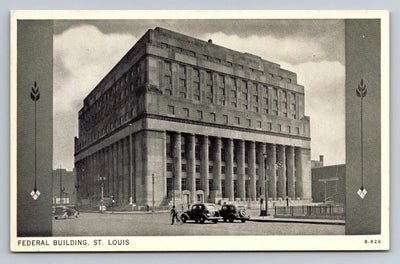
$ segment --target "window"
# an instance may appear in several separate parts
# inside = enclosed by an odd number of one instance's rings
[[[261,129],[262,125],[261,121],[257,121],[257,125],[259,129],[260,127]]]
[[[202,120],[203,118],[203,112],[201,110],[197,110],[197,114],[199,119]]]
[[[237,167],[234,167],[233,169],[233,173],[236,174],[237,174]]]
[[[181,170],[182,172],[186,172],[186,164],[181,164]],[[183,189],[183,188],[182,187],[182,189]]]
[[[235,123],[239,125],[240,125],[240,118],[239,117],[235,117]]]
[[[171,163],[167,163],[167,170],[168,172],[172,172],[173,170],[173,164]]]
[[[247,119],[247,124],[250,128],[251,126],[251,120],[249,119]]]
[[[221,166],[221,174],[225,174],[226,168],[225,166]]]
[[[228,124],[228,116],[227,115],[223,115],[224,123],[227,124]]]
[[[186,185],[187,181],[186,178],[182,178],[181,181],[181,188],[182,190],[186,190],[187,188],[187,183]]]
[[[296,132],[298,136],[300,133],[300,128],[298,127],[296,127]]]
[[[213,165],[209,165],[209,173],[213,173]]]
[[[291,133],[291,127],[289,126],[287,126],[287,132],[290,133]]]
[[[277,125],[278,131],[279,132],[283,131],[282,130],[282,128],[281,124],[279,124]]]
[[[200,165],[196,165],[196,173],[200,173]]]
[[[267,122],[267,128],[270,132],[272,129],[272,123],[271,122]]]
[[[183,108],[184,116],[189,117],[189,109],[187,108]]]
[[[168,105],[168,114],[175,115],[174,106],[172,106]]]
[[[212,121],[216,121],[216,114],[214,113],[210,113],[210,117]]]
[[[172,135],[168,134],[166,136],[166,151],[167,157],[172,157],[172,151],[173,153],[172,149],[171,136]]]
[[[171,72],[171,62],[167,61],[165,61],[165,71],[167,72]]]

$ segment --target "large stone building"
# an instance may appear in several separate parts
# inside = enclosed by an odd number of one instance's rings
[[[131,201],[138,206],[167,206],[172,200],[177,203],[186,203],[200,201],[220,202],[229,200],[256,201],[264,197],[267,187],[269,200],[311,200],[310,121],[304,113],[304,87],[297,84],[297,77],[295,73],[282,69],[278,64],[264,60],[252,54],[238,52],[213,44],[211,40],[206,42],[161,28],[149,30],[101,81],[84,100],[84,106],[79,112],[79,137],[75,139],[75,164],[77,171],[80,199],[90,199],[98,196],[102,189],[105,197],[114,198],[116,204],[123,205]],[[265,166],[264,153],[267,157]]]

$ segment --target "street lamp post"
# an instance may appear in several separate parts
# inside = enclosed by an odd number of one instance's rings
[[[102,213],[104,209],[103,205],[104,207],[104,183],[106,179],[105,177],[100,177],[101,189],[101,206],[100,210]]]
[[[59,189],[60,193],[59,195],[60,199],[60,204],[62,204],[62,177],[61,164],[60,166],[60,191]]]
[[[268,185],[267,168],[267,157],[268,157],[267,153],[264,153],[263,156],[264,156],[265,178],[265,205],[266,203],[265,208],[265,215],[268,216]]]

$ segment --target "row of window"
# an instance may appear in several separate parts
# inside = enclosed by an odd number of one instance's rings
[[[256,181],[256,193],[257,197],[260,197],[262,193],[261,181],[257,180]],[[237,180],[233,180],[234,197],[238,197],[239,193],[238,192],[238,182]],[[172,178],[167,178],[167,191],[170,192],[174,187]],[[181,190],[187,190],[188,188],[187,179],[182,177],[181,182]],[[221,185],[222,197],[226,197],[225,180],[221,178]],[[250,193],[250,180],[245,180],[245,193],[248,194]],[[213,178],[208,180],[209,189],[210,191],[214,191],[215,190],[214,186],[214,182]],[[195,186],[196,190],[200,190],[202,189],[201,184],[201,180],[196,178],[195,182]],[[276,182],[275,190],[278,195],[280,192],[280,182],[278,179]],[[294,182],[296,193],[298,189],[298,182]],[[272,186],[270,186],[271,190]],[[286,190],[287,194],[288,190]]]
[[[227,90],[230,89],[230,106],[256,112],[262,112],[267,114],[278,115],[280,108],[282,116],[296,119],[296,102],[295,93],[283,90],[279,90],[281,104],[278,103],[278,89],[267,85],[224,75],[209,71],[205,71],[206,77],[204,89],[205,89],[204,98],[201,98],[200,79],[200,69],[193,68],[192,88],[194,101],[203,101],[207,103],[213,103],[221,105],[226,105],[228,98]],[[179,78],[177,86],[177,90],[174,95],[179,97],[188,99],[187,76],[186,66],[178,63],[178,72]],[[163,85],[165,94],[173,95],[172,70],[171,61],[164,61],[165,67]],[[214,92],[216,92],[216,101],[213,100]],[[226,85],[228,78],[230,81],[229,87]],[[269,105],[269,97],[271,97],[272,105]],[[290,106],[288,103],[290,100]]]
[[[168,162],[167,165],[167,171],[169,172],[173,172],[173,163]],[[181,172],[187,172],[187,164],[183,164],[185,163],[181,164]],[[200,173],[201,171],[200,165],[196,164],[198,165],[195,165],[195,171],[196,173]],[[209,165],[208,171],[209,173],[213,173],[214,172],[214,168],[213,165]],[[226,172],[226,166],[221,165],[221,174],[225,174]],[[233,166],[233,174],[237,175],[238,174],[237,169],[238,171],[238,167],[237,166]],[[245,175],[248,175],[249,168],[247,167],[245,167]],[[256,168],[256,175],[259,175],[259,170],[260,169]],[[277,166],[276,170],[278,171],[279,169]],[[295,171],[295,168],[294,169]]]
[[[79,115],[80,129],[85,132],[91,130],[97,123],[106,118],[111,114],[115,112],[126,104],[134,90],[134,89],[145,83],[145,60],[142,60],[137,63],[116,81],[113,86],[106,90],[96,101],[85,105],[87,106],[83,113]]]
[[[204,116],[203,114],[203,110],[196,110],[191,110],[188,108],[182,107],[182,115],[178,115],[185,117],[195,118],[199,120],[203,120]],[[280,124],[276,124],[276,132],[285,132],[290,134],[294,133],[298,135],[300,134],[300,128],[296,127],[294,131],[292,131],[292,127],[288,125],[284,127]],[[238,125],[242,125],[250,127],[253,127],[253,120],[247,118],[242,122],[240,117],[235,116],[233,124]],[[175,106],[168,105],[167,113],[174,116],[178,114],[176,114]],[[210,112],[208,120],[215,122],[217,121],[217,116],[215,112]],[[229,116],[222,113],[222,118],[221,122],[225,124],[229,124]],[[261,120],[256,120],[255,124],[255,128],[263,128],[263,124]],[[272,123],[267,121],[265,129],[272,131]],[[191,115],[191,111],[195,112]]]
[[[268,75],[268,77],[272,78],[276,78],[279,80],[284,80],[287,82],[292,83],[292,79],[288,77],[278,76],[279,75],[276,76],[272,73],[266,73],[263,71],[253,68],[249,67],[239,64],[224,60],[220,58],[214,57],[207,54],[198,54],[197,58],[198,57],[203,58],[201,59],[206,60],[214,63],[221,64],[228,67],[233,67],[237,69],[244,70],[248,70],[248,71],[257,73],[261,75]],[[166,43],[153,43],[159,47],[171,49],[177,52],[194,57],[196,57],[196,52],[179,47],[174,46]]]

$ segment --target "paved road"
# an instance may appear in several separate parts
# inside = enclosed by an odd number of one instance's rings
[[[211,222],[203,224],[190,223],[170,225],[169,213],[141,214],[111,214],[89,213],[81,213],[78,218],[74,219],[58,220],[53,220],[53,236],[129,236],[150,235],[154,236],[161,235],[344,235],[345,227],[336,225],[303,224],[295,223],[268,223],[252,222],[240,223],[242,222],[228,223],[220,222],[216,225]]]

